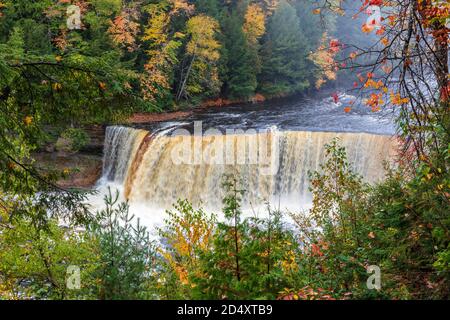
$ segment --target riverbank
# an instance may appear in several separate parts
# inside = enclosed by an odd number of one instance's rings
[[[87,154],[79,153],[73,154],[47,153],[42,152],[34,154],[34,158],[39,169],[45,171],[52,170],[56,170],[65,174],[65,177],[58,180],[57,183],[60,187],[65,188],[87,189],[91,189],[96,183],[101,176],[102,172],[102,156],[93,154]]]

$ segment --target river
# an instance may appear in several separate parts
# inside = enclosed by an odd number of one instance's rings
[[[189,117],[174,121],[126,126],[112,126],[107,128],[104,150],[103,175],[97,185],[99,194],[90,200],[98,209],[108,186],[121,192],[121,199],[129,201],[131,210],[148,226],[161,223],[164,210],[169,209],[177,199],[188,199],[197,207],[201,206],[210,211],[218,212],[222,207],[221,201],[224,194],[221,184],[224,174],[232,174],[241,180],[242,188],[246,190],[243,200],[244,210],[253,214],[263,214],[266,201],[283,210],[298,211],[307,209],[311,202],[308,173],[319,169],[325,158],[324,145],[337,136],[346,148],[349,161],[357,172],[368,182],[376,182],[384,177],[383,161],[392,161],[397,145],[392,117],[389,112],[374,113],[364,105],[354,104],[350,112],[344,112],[344,108],[356,98],[341,91],[338,103],[328,94],[320,94],[314,98],[301,98],[266,102],[261,104],[209,108],[195,111]]]

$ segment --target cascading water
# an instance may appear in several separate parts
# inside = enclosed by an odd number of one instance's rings
[[[149,132],[142,130],[131,129],[126,127],[115,126],[106,128],[104,151],[103,167],[102,182],[115,182],[119,184],[122,184],[129,173],[130,168],[142,142]]]
[[[324,145],[335,137],[339,137],[343,146],[347,149],[348,159],[356,171],[370,182],[380,179],[384,174],[383,161],[391,159],[396,146],[395,140],[391,136],[362,133],[347,133],[292,131],[271,131],[255,133],[244,133],[227,135],[179,136],[167,135],[162,133],[150,135],[149,131],[123,127],[109,127],[106,134],[103,182],[111,181],[122,186],[124,195],[131,203],[145,204],[153,208],[169,209],[178,199],[187,199],[195,205],[200,205],[209,209],[220,210],[223,193],[221,185],[223,174],[232,173],[241,179],[246,193],[243,199],[244,206],[257,207],[267,200],[283,208],[298,209],[310,201],[308,171],[318,170],[324,159]]]

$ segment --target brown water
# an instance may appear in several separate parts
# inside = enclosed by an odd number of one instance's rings
[[[357,172],[371,183],[384,177],[383,161],[391,161],[395,153],[396,141],[392,136],[393,128],[391,122],[377,114],[368,113],[363,107],[357,108],[350,114],[344,114],[341,104],[334,104],[329,97],[316,100],[303,100],[285,103],[220,108],[198,111],[188,119],[141,126],[137,128],[118,126],[108,127],[105,139],[103,177],[98,185],[104,186],[111,184],[119,187],[130,202],[153,208],[168,209],[178,199],[187,199],[195,205],[217,210],[221,208],[222,191],[221,182],[224,174],[233,174],[240,179],[246,192],[243,198],[244,207],[258,207],[266,201],[294,210],[302,208],[310,202],[308,172],[318,170],[324,159],[324,145],[337,136],[346,148],[349,161]],[[353,98],[342,94],[341,102]]]

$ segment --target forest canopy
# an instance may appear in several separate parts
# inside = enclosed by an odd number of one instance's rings
[[[15,57],[20,59],[28,56],[45,57],[47,63],[55,63],[62,67],[74,63],[84,63],[88,60],[93,60],[98,68],[122,71],[124,78],[100,86],[106,94],[123,93],[128,91],[142,99],[140,106],[141,110],[168,110],[185,105],[197,105],[205,101],[219,98],[243,101],[253,100],[258,93],[268,97],[283,96],[312,89],[323,71],[320,64],[309,54],[317,50],[323,37],[331,37],[336,31],[331,20],[326,34],[320,27],[322,21],[313,12],[314,5],[312,1],[298,1],[290,2],[283,0],[251,1],[247,0],[233,1],[208,0],[120,1],[101,0],[91,1],[49,1],[1,0],[0,39],[2,43],[15,42]],[[68,22],[78,13],[68,11],[71,5],[77,6],[79,15],[78,24],[71,26]],[[60,88],[57,83],[47,78],[49,87]]]

